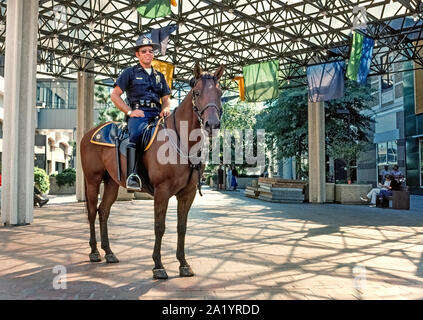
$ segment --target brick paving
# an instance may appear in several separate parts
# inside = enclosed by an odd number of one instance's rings
[[[280,299],[423,299],[423,222],[422,197],[413,196],[411,211],[371,208],[366,206],[329,204],[324,205],[271,203],[247,198],[240,192],[218,192],[205,188],[203,197],[197,196],[189,215],[186,243],[187,259],[196,274],[193,278],[178,278],[178,262],[176,258],[176,198],[171,199],[167,216],[166,232],[163,239],[162,258],[169,275],[169,280],[153,280],[152,275],[152,253],[154,240],[153,221],[153,200],[116,201],[109,220],[109,233],[112,249],[120,260],[119,264],[89,263],[89,228],[84,203],[73,202],[73,197],[57,197],[46,206],[34,209],[34,224],[10,228],[0,226],[0,299],[243,299],[247,300]],[[52,268],[62,264],[67,270],[67,289],[54,290],[53,282],[58,275]]]

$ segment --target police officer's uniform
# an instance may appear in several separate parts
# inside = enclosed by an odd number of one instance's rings
[[[127,172],[128,170],[127,188],[137,190],[141,188],[141,179],[137,176],[135,159],[136,157],[136,149],[137,143],[143,131],[151,119],[159,115],[161,111],[161,106],[160,99],[164,96],[170,95],[171,92],[163,74],[152,67],[150,75],[139,63],[132,67],[126,68],[116,81],[115,86],[119,86],[123,92],[126,92],[127,102],[132,110],[141,109],[144,113],[145,117],[129,117],[128,121],[129,137],[129,143],[127,151]],[[154,50],[159,45],[152,43],[151,39],[144,36],[140,36],[136,44],[136,49],[145,46],[152,46]]]

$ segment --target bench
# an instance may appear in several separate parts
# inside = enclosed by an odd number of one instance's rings
[[[391,202],[392,202],[392,204],[391,208],[394,209],[405,210],[409,210],[410,206],[410,194],[407,186],[403,186],[402,185],[401,190],[393,190],[392,192],[392,196],[386,198],[389,202],[388,207]]]

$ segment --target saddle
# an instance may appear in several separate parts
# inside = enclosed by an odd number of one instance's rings
[[[129,131],[126,123],[123,123],[110,121],[99,127],[93,134],[90,140],[91,143],[103,146],[112,147],[116,147],[116,157],[118,169],[118,180],[121,181],[120,168],[121,168],[120,161],[120,154],[127,156],[127,146],[129,143]],[[151,146],[157,134],[159,126],[163,124],[163,118],[156,117],[146,124],[142,134],[137,144],[137,149],[140,150],[147,151]],[[148,176],[142,163],[138,158],[138,172],[144,185],[145,185],[150,193],[151,186],[148,180]]]
[[[95,131],[92,136],[90,140],[91,143],[104,146],[115,147],[119,144],[120,150],[121,153],[126,156],[126,147],[129,142],[129,132],[126,123],[123,123],[110,121],[104,124]],[[137,144],[137,148],[141,148],[141,150],[147,151],[150,147],[156,136],[159,126],[162,122],[163,118],[156,117],[146,124],[141,137]]]

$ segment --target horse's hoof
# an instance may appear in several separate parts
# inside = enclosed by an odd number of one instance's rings
[[[106,254],[105,257],[107,263],[118,263],[119,261],[117,257],[112,253],[110,254]]]
[[[156,279],[168,279],[168,276],[165,270],[166,269],[155,269],[151,270],[153,271],[153,278]]]
[[[99,252],[93,252],[95,253],[90,253],[89,256],[90,262],[99,262],[101,261],[101,257]]]
[[[179,267],[180,275],[182,277],[190,277],[194,276],[194,273],[190,266],[182,266],[184,267]]]

